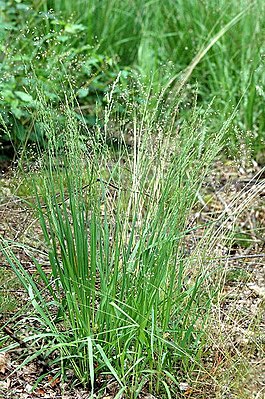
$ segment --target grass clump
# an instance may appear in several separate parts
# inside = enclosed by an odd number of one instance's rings
[[[115,161],[103,136],[108,132],[108,116],[112,102],[110,93],[104,128],[99,141],[87,132],[89,139],[85,146],[80,140],[79,129],[70,107],[65,104],[66,129],[59,138],[64,144],[57,147],[58,133],[50,119],[45,120],[49,139],[48,148],[42,159],[42,186],[35,189],[36,202],[35,209],[43,233],[50,269],[43,268],[36,258],[32,258],[37,270],[36,278],[29,273],[11,251],[9,243],[2,240],[2,249],[10,264],[28,294],[35,320],[39,321],[39,330],[25,339],[35,347],[41,339],[43,344],[37,351],[45,356],[56,374],[65,377],[70,368],[81,383],[90,387],[91,393],[100,391],[99,376],[107,383],[110,375],[117,382],[117,395],[138,398],[142,390],[170,398],[176,394],[181,376],[186,376],[200,364],[200,356],[204,346],[204,331],[213,292],[207,288],[208,272],[199,258],[195,258],[186,248],[186,237],[189,232],[189,214],[196,201],[196,195],[211,164],[222,147],[225,128],[213,135],[200,135],[205,118],[195,109],[191,120],[178,131],[173,115],[157,122],[156,111],[151,112],[147,102],[154,100],[147,95],[144,102],[132,114],[132,148],[120,145]],[[45,118],[47,105],[38,113]]]

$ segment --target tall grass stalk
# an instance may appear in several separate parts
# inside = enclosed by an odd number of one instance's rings
[[[137,398],[144,386],[151,393],[173,398],[181,375],[199,365],[204,339],[204,330],[210,305],[211,292],[206,291],[208,272],[198,260],[194,258],[185,245],[190,212],[196,201],[196,195],[214,159],[222,147],[225,129],[200,138],[205,116],[195,109],[192,117],[178,132],[173,119],[167,118],[159,124],[147,105],[151,99],[147,97],[142,105],[135,108],[132,116],[134,141],[131,150],[121,145],[118,155],[114,156],[105,144],[103,133],[109,129],[107,123],[99,140],[92,138],[86,145],[80,140],[79,129],[69,104],[65,103],[65,112],[68,122],[62,135],[57,131],[46,103],[38,112],[49,137],[48,151],[43,155],[41,174],[43,180],[41,186],[35,185],[35,209],[42,231],[50,266],[49,271],[41,265],[37,258],[32,258],[37,271],[37,277],[30,274],[13,253],[10,243],[2,241],[2,250],[27,292],[32,306],[32,314],[39,322],[39,332],[25,339],[37,348],[39,340],[43,342],[39,349],[54,368],[66,378],[66,370],[72,369],[80,382],[91,387],[91,395],[99,389],[98,375],[108,375],[115,379],[120,391],[129,398]],[[110,94],[109,105],[113,101]]]

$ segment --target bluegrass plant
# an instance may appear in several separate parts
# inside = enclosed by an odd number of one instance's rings
[[[190,212],[196,201],[197,193],[213,161],[222,147],[225,129],[202,137],[201,133],[206,116],[195,108],[192,118],[177,129],[175,118],[167,113],[158,122],[156,111],[150,112],[149,101],[155,101],[149,89],[141,105],[132,104],[133,145],[130,149],[122,141],[115,157],[106,144],[109,117],[113,104],[113,90],[109,93],[104,128],[95,133],[87,132],[89,139],[85,144],[80,138],[80,128],[74,119],[71,104],[65,103],[66,126],[64,132],[57,131],[48,106],[45,102],[38,112],[49,139],[48,148],[42,159],[41,175],[43,180],[41,187],[35,185],[36,202],[34,206],[42,231],[50,267],[43,267],[37,257],[32,256],[38,275],[32,276],[12,252],[12,243],[2,241],[2,251],[28,294],[32,310],[31,318],[38,322],[38,330],[23,339],[36,350],[25,362],[41,354],[46,358],[55,373],[65,379],[69,370],[73,370],[77,379],[83,384],[89,386],[92,394],[100,391],[99,377],[105,386],[113,377],[117,385],[117,397],[137,398],[143,389],[160,397],[174,398],[181,378],[187,378],[192,369],[199,366],[204,344],[204,331],[213,292],[205,289],[209,273],[200,258],[193,257],[186,245]],[[16,326],[18,332],[24,322],[20,320]]]

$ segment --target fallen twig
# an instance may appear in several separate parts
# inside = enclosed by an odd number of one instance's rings
[[[2,328],[5,333],[16,342],[18,343],[20,347],[28,350],[32,353],[32,349],[29,344],[25,342],[15,334],[15,333],[11,328],[7,326],[3,326]],[[40,366],[41,366],[44,373],[48,372],[49,368],[49,364],[48,366],[47,361],[41,354],[37,354],[39,355],[36,355],[36,360]]]

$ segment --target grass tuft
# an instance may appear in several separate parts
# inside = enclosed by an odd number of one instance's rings
[[[168,396],[177,389],[179,379],[178,374],[199,366],[205,334],[205,329],[213,291],[205,289],[209,273],[185,248],[190,212],[196,201],[197,193],[210,166],[222,147],[225,128],[214,135],[200,135],[204,119],[195,108],[192,120],[177,131],[173,120],[167,117],[161,124],[147,106],[148,97],[142,106],[133,111],[133,143],[131,149],[121,146],[115,162],[112,153],[104,143],[104,134],[109,130],[106,117],[101,140],[91,142],[88,148],[80,139],[78,125],[74,123],[70,106],[65,103],[65,113],[68,123],[63,135],[58,135],[50,118],[44,119],[49,140],[47,152],[43,154],[41,171],[42,185],[34,184],[36,201],[34,208],[43,233],[50,269],[43,268],[36,258],[32,258],[37,271],[37,277],[30,274],[12,252],[11,246],[3,240],[2,249],[10,265],[27,292],[34,316],[39,324],[39,332],[26,339],[35,347],[41,339],[44,343],[39,351],[66,377],[65,371],[71,367],[80,383],[90,386],[91,394],[96,390],[99,375],[111,375],[119,385],[120,392],[132,398],[138,397],[143,387],[154,393]],[[49,112],[47,103],[40,113],[44,118]]]

